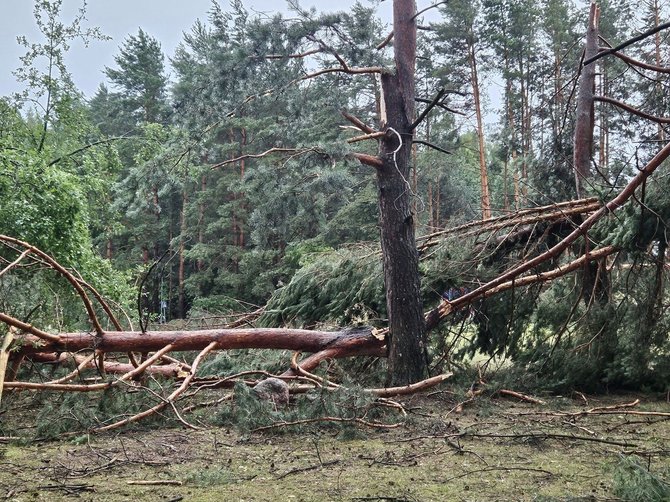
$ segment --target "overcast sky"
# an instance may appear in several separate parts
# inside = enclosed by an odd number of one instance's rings
[[[128,36],[137,34],[139,27],[159,41],[166,56],[172,56],[185,31],[189,31],[196,19],[206,20],[212,0],[88,0],[87,13],[88,22],[87,27],[98,27],[112,39],[108,41],[95,41],[86,48],[80,43],[73,44],[66,61],[76,85],[88,97],[92,96],[100,83],[105,80],[103,72],[105,66],[115,67],[114,57],[118,52],[118,48]],[[16,36],[25,35],[30,42],[42,41],[35,25],[33,14],[33,0],[0,0],[2,16],[0,16],[0,97],[22,89],[11,74],[20,64],[19,58],[26,51],[16,43]],[[314,6],[320,11],[348,9],[355,0],[301,0],[301,6],[306,8]],[[280,10],[286,12],[286,3],[282,0],[245,0],[244,5],[250,10],[269,12]],[[69,24],[82,4],[82,0],[63,0],[63,17],[64,23]],[[391,2],[382,2],[378,8],[381,18],[390,19]],[[225,9],[229,4],[228,0],[218,0]],[[368,0],[362,0],[363,5],[369,5]]]

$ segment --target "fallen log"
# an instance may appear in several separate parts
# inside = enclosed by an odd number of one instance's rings
[[[103,331],[102,335],[90,333],[60,333],[57,340],[46,340],[30,334],[17,337],[14,344],[21,344],[18,354],[25,355],[48,352],[76,352],[84,350],[97,350],[103,352],[150,352],[159,350],[168,345],[172,345],[172,352],[202,350],[212,342],[216,343],[215,350],[230,349],[277,349],[312,352],[317,353],[328,349],[331,358],[342,357],[338,354],[351,355],[369,355],[378,356],[385,355],[384,342],[372,336],[372,328],[345,329],[338,331],[317,331],[301,329],[266,328],[249,328],[247,329],[218,329],[187,331],[148,331],[144,333],[137,331]]]

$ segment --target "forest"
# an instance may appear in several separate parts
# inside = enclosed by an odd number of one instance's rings
[[[509,392],[532,402],[531,394],[625,390],[670,393],[670,311],[667,219],[670,215],[667,157],[670,153],[670,8],[661,0],[603,0],[589,6],[570,0],[453,0],[417,6],[413,1],[393,0],[393,25],[381,22],[375,5],[356,4],[350,11],[323,14],[290,1],[291,15],[255,13],[238,0],[224,6],[216,2],[186,33],[174,54],[164,54],[160,42],[142,29],[123,40],[95,95],[86,96],[76,88],[65,62],[72,42],[105,39],[102,30],[87,25],[84,6],[72,21],[61,17],[62,0],[36,0],[33,9],[42,40],[18,39],[26,51],[13,74],[24,90],[0,99],[0,397],[5,417],[32,391],[43,418],[90,392],[105,396],[118,407],[105,415],[99,403],[81,402],[88,414],[62,421],[50,435],[75,430],[102,432],[165,413],[188,425],[180,399],[201,389],[224,388],[239,396],[266,376],[289,382],[291,395],[322,389],[360,388],[392,409],[397,403],[384,400],[479,372],[480,377],[497,364],[510,372]],[[346,418],[370,425],[365,415]]]

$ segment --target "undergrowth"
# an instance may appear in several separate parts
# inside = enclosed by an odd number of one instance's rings
[[[290,405],[284,408],[276,407],[273,403],[259,399],[253,390],[243,384],[237,384],[234,390],[234,400],[220,409],[214,419],[215,425],[235,426],[241,433],[247,433],[263,427],[278,426],[272,430],[280,433],[284,431],[299,432],[312,428],[316,423],[320,427],[324,427],[324,422],[347,437],[355,435],[355,419],[363,419],[367,421],[382,421],[388,418],[389,413],[374,404],[374,397],[359,388],[342,388],[334,390],[316,390],[303,395],[298,395]],[[343,420],[329,422],[321,419],[331,417]]]
[[[658,473],[654,473],[640,463],[638,459],[634,457],[621,455],[619,461],[614,468],[614,484],[613,491],[616,496],[627,502],[666,502],[670,501],[670,470]]]

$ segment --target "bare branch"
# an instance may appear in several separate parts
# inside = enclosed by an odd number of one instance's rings
[[[345,119],[346,119],[350,122],[356,127],[363,132],[370,134],[377,132],[375,129],[367,125],[358,118],[352,115],[345,110],[341,110],[341,113]]]
[[[188,387],[195,375],[198,367],[203,358],[216,347],[217,342],[212,342],[200,352],[193,362],[191,370],[180,386],[168,396],[165,400],[151,408],[128,418],[109,425],[93,429],[93,432],[103,432],[118,428],[123,426],[140,420],[148,416],[152,415],[166,407],[168,404],[172,404]]]
[[[437,146],[433,144],[423,140],[414,139],[411,143],[421,144],[446,154],[452,154],[453,152],[447,150]]]
[[[447,106],[443,103],[436,103],[435,107],[436,106],[446,111],[463,116],[466,116],[467,114],[461,111],[452,108]],[[416,98],[414,99],[418,102],[426,103],[430,103],[432,101],[424,98]]]
[[[629,105],[620,101],[604,96],[594,96],[594,101],[603,102],[611,104],[620,108],[628,112],[641,117],[660,124],[670,124],[670,117],[660,117],[648,114]]]
[[[383,131],[377,131],[379,132],[374,132],[372,133],[359,136],[353,137],[347,140],[348,143],[352,143],[373,139],[378,139],[382,137],[386,136],[387,133]]]
[[[328,45],[323,41],[311,35],[308,35],[307,38],[312,41],[318,44],[322,47],[323,51],[327,51],[335,57],[345,71],[348,71],[350,68],[346,62],[339,54],[335,49]]]
[[[31,250],[30,249],[26,249],[23,253],[21,253],[19,257],[15,260],[9,264],[2,270],[0,272],[0,277],[17,265],[29,254],[30,254]]]
[[[444,373],[406,386],[398,387],[393,387],[374,389],[367,389],[364,391],[379,397],[388,397],[412,394],[417,392],[437,385],[451,377],[454,373]]]
[[[49,255],[37,248],[27,243],[15,238],[5,235],[0,235],[0,242],[16,245],[31,251],[31,253],[37,256],[66,279],[76,291],[83,303],[88,315],[89,319],[95,330],[99,335],[104,333],[91,302],[88,296],[76,277]]]
[[[444,88],[440,88],[434,98],[430,101],[428,105],[414,122],[409,126],[409,131],[413,131],[426,117],[435,106],[440,102],[441,98],[445,95],[446,91]]]
[[[656,33],[665,29],[670,28],[670,22],[666,22],[644,32],[639,35],[628,40],[610,49],[607,49],[584,61],[584,67],[607,55],[615,53],[634,43],[642,40]]]
[[[250,56],[250,58],[257,59],[279,60],[284,59],[299,59],[304,58],[310,55],[323,52],[323,49],[319,48],[316,48],[309,50],[302,53],[292,54],[289,55],[273,54],[261,56]]]
[[[613,52],[612,54],[630,65],[639,67],[643,69],[654,71],[660,73],[670,74],[670,67],[663,67],[654,65],[633,59],[631,57],[619,52]],[[603,52],[610,49],[604,48],[599,49]]]
[[[47,168],[60,162],[65,159],[73,156],[83,152],[88,149],[101,144],[109,143],[120,140],[129,139],[127,136],[122,136],[120,137],[114,137],[108,138],[101,140],[88,144],[69,153],[55,159],[51,161],[47,164]]]
[[[376,46],[377,51],[382,49],[387,45],[388,45],[393,38],[394,34],[393,30]]]
[[[269,149],[264,152],[257,154],[247,154],[231,159],[226,160],[211,166],[211,170],[233,163],[252,158],[261,158],[269,155],[275,153],[287,153],[296,154],[300,155],[312,151],[316,150],[313,148],[284,148],[274,147]]]
[[[371,166],[377,168],[383,167],[383,161],[378,157],[366,154],[360,153],[353,153],[349,155],[358,160],[363,164]]]
[[[381,67],[357,67],[351,68],[336,67],[334,68],[326,68],[303,76],[289,83],[288,85],[314,78],[321,75],[332,73],[359,74],[379,74],[385,70]],[[272,91],[266,91],[267,93]]]
[[[444,0],[444,1],[437,2],[417,12],[411,19],[413,20],[425,12],[431,9],[436,8],[441,5],[444,4],[448,3],[448,0]]]
[[[21,331],[34,335],[40,339],[56,343],[59,343],[61,339],[60,336],[54,335],[41,330],[29,324],[19,320],[1,312],[0,313],[0,321]]]
[[[165,354],[174,348],[174,344],[168,344],[158,351],[137,367],[126,373],[116,380],[102,383],[92,384],[43,383],[25,382],[5,382],[5,388],[22,389],[48,390],[55,391],[78,391],[87,392],[103,390],[116,386],[141,374],[148,368]]]

